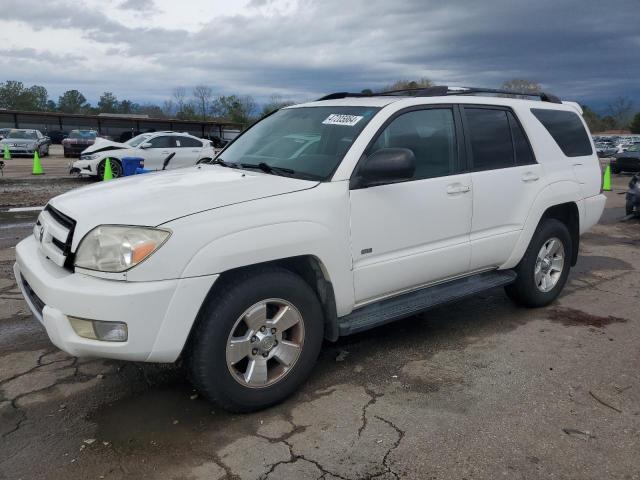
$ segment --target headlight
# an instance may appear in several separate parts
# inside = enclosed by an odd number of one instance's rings
[[[97,154],[84,154],[86,155],[81,155],[80,159],[83,160],[93,160],[97,158],[98,158],[99,155]]]
[[[75,258],[75,266],[82,268],[104,272],[112,272],[116,273],[125,271],[135,266],[147,258],[163,245],[170,235],[170,231],[151,227],[104,225],[95,228],[84,237],[79,246]]]

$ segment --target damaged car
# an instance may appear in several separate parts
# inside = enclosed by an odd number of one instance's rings
[[[61,143],[64,150],[64,158],[75,157],[79,157],[84,150],[95,143],[96,139],[98,136],[98,132],[94,130],[81,130],[77,129],[71,131],[67,137],[63,139]]]
[[[169,154],[174,154],[169,169],[181,168],[212,160],[214,156],[214,150],[210,141],[200,139],[187,133],[165,131],[141,134],[123,143],[103,139],[99,139],[91,146],[83,151],[79,159],[71,164],[70,173],[76,173],[82,175],[103,177],[107,157],[109,158],[114,178],[123,175],[122,159],[126,157],[135,157],[143,159],[145,168],[151,170],[162,170],[163,162]]]

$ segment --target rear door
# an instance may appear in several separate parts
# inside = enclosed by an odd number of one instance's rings
[[[509,108],[477,105],[467,105],[462,108],[466,142],[473,188],[473,217],[470,237],[471,249],[471,270],[498,267],[508,259],[524,226],[527,215],[535,198],[543,186],[544,171],[541,165],[537,163],[524,130],[514,113]]]

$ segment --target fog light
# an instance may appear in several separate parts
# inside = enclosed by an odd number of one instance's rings
[[[126,323],[83,319],[75,317],[69,317],[70,324],[77,335],[85,338],[104,341],[117,342],[126,342],[128,337],[128,332]]]

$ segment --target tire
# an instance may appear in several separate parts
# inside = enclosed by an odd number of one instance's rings
[[[119,160],[117,159],[110,158],[110,161],[112,170],[113,178],[117,178],[122,176],[123,171],[122,170],[122,166]],[[105,160],[103,160],[98,164],[97,171],[97,177],[101,180],[103,179],[104,175],[105,164]]]
[[[631,200],[626,200],[625,211],[625,213],[627,216],[633,214],[634,212],[634,206]]]
[[[191,335],[185,357],[185,362],[192,382],[206,398],[231,412],[247,412],[259,410],[280,402],[297,390],[310,374],[317,359],[323,339],[323,315],[320,303],[315,293],[303,279],[288,270],[275,268],[243,272],[230,278],[205,300]],[[255,335],[262,335],[259,326],[266,317],[267,325],[279,325],[273,322],[281,306],[280,301],[286,301],[289,315],[298,315],[298,323],[274,335],[282,335],[268,353],[263,348],[266,337],[258,339]],[[260,366],[263,361],[268,367],[263,381],[260,377],[261,368],[252,369],[257,373],[255,383],[251,386],[246,379],[252,363]],[[295,360],[289,359],[291,365],[287,370],[279,360],[297,342],[300,346]],[[244,347],[232,351],[227,345],[233,341],[230,337],[241,338]],[[266,316],[261,315],[262,305],[266,300],[273,301],[265,310]],[[265,331],[268,336],[272,332],[269,326]],[[241,352],[232,359],[233,351]],[[245,319],[255,319],[245,325]],[[284,322],[288,321],[289,316],[283,316]],[[255,328],[248,327],[251,322]]]
[[[518,276],[515,282],[504,288],[510,298],[517,303],[530,308],[544,307],[556,299],[565,285],[570,269],[572,246],[571,236],[566,225],[558,220],[548,218],[542,220],[535,232],[523,257],[515,269]],[[549,261],[539,263],[539,255],[544,247],[551,247],[551,241],[559,241],[563,259],[560,271],[556,273],[559,264],[557,255],[553,255],[549,273],[551,281],[543,273],[549,265]],[[537,272],[548,280],[541,280],[544,284],[539,284]],[[537,270],[539,266],[541,270]]]

